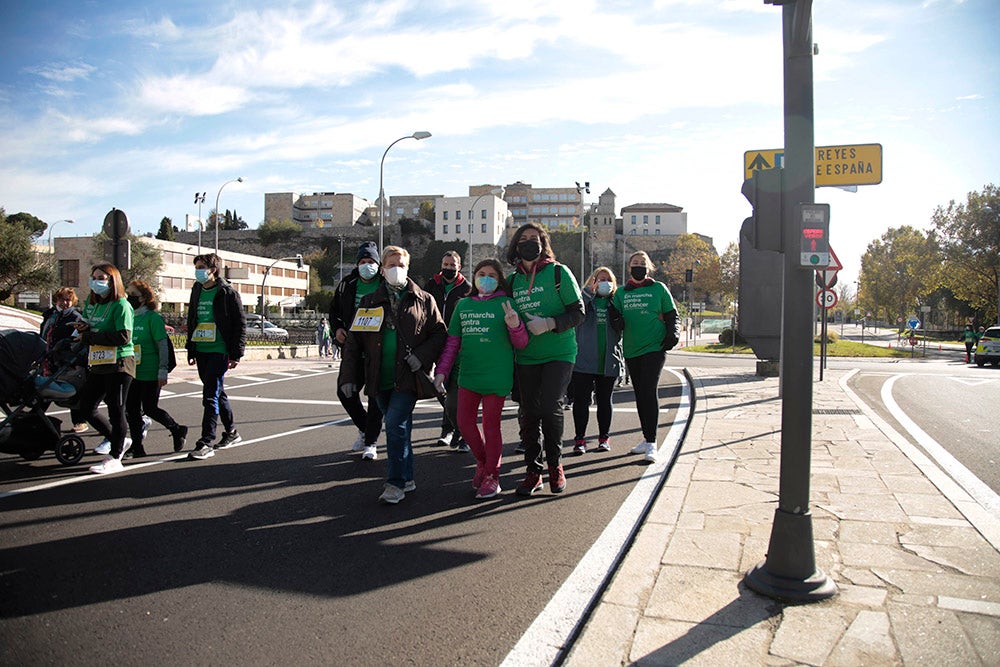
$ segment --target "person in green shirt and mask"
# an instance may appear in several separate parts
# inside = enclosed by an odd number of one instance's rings
[[[143,281],[132,281],[127,288],[127,299],[134,309],[133,342],[136,360],[136,375],[130,387],[126,404],[126,412],[133,443],[131,454],[133,458],[146,456],[144,445],[145,429],[143,415],[165,426],[172,435],[174,453],[183,450],[188,430],[187,426],[180,425],[158,404],[161,388],[167,384],[170,355],[170,344],[163,319],[158,310],[159,304],[151,287]]]
[[[224,449],[239,443],[242,439],[236,428],[234,415],[224,388],[224,378],[227,370],[236,368],[245,351],[246,335],[246,320],[239,294],[222,276],[223,262],[214,252],[195,257],[195,283],[192,289],[187,315],[187,349],[189,365],[197,364],[198,372],[203,385],[203,415],[201,435],[188,458],[199,460],[214,456],[214,449]],[[214,444],[217,424],[220,417],[225,431],[218,442]]]

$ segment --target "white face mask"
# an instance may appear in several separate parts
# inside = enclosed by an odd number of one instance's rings
[[[391,267],[384,270],[386,281],[391,285],[397,287],[401,287],[406,284],[407,278],[407,267]]]

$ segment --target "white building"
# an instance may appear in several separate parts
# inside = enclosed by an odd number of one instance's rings
[[[623,232],[626,236],[636,235],[653,236],[679,236],[687,233],[687,214],[681,207],[665,203],[636,203],[622,208],[621,213]]]
[[[299,269],[295,261],[278,261],[268,258],[220,250],[219,254],[228,270],[234,274],[229,280],[240,295],[246,311],[256,312],[264,275],[267,270],[266,301],[269,306],[276,307],[282,312],[300,305],[309,291],[309,269],[307,265]],[[149,237],[144,237],[133,243],[147,243],[160,249],[163,265],[154,288],[165,312],[184,313],[186,309],[194,281],[194,257],[199,254],[197,245],[167,241]],[[92,265],[104,261],[97,255],[93,237],[59,237],[54,240],[55,253],[58,260],[61,285],[74,288],[80,300],[85,300],[89,294],[89,277]],[[214,248],[202,246],[202,253],[212,252]],[[246,278],[234,277],[242,273],[246,270]]]
[[[489,194],[478,196],[454,197],[439,197],[434,200],[435,214],[435,240],[444,241],[463,241],[472,245],[497,245],[505,236],[505,229],[508,216],[508,207],[506,202],[495,195]]]

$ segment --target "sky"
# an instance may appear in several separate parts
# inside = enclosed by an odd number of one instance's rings
[[[390,142],[419,130],[433,137],[396,143],[383,165],[386,195],[467,195],[468,185],[522,181],[544,188],[590,181],[589,204],[610,187],[618,208],[643,201],[680,205],[688,214],[688,231],[711,236],[720,254],[734,240],[751,207],[741,194],[744,152],[783,146],[781,8],[756,0],[585,0],[285,1],[6,1],[0,7],[0,127],[0,205],[9,213],[27,211],[50,223],[64,218],[54,236],[94,234],[112,206],[125,211],[135,233],[156,232],[164,215],[182,227],[186,214],[197,215],[194,193],[208,192],[204,209],[235,209],[254,228],[263,220],[264,192],[350,192],[373,201],[378,196],[380,159]],[[1000,3],[994,0],[816,0],[813,6],[815,145],[882,144],[883,182],[850,192],[820,187],[815,200],[831,204],[831,243],[844,265],[841,281],[854,282],[866,246],[893,226],[929,228],[934,210],[1000,179]]]

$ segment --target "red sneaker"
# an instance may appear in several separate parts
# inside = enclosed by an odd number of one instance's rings
[[[520,496],[530,496],[541,489],[543,485],[540,474],[529,470],[521,484],[515,490],[516,494]]]
[[[573,452],[576,455],[582,455],[586,453],[586,440],[581,438],[582,439],[576,439],[574,443]]]
[[[563,468],[561,464],[557,466],[549,466],[549,481],[550,491],[553,493],[559,493],[563,492],[566,486],[566,480]]]
[[[472,481],[472,485],[474,489],[478,491],[483,482],[485,475],[485,468],[483,463],[477,463],[476,470]]]
[[[499,482],[497,476],[491,475],[484,479],[484,480],[476,495],[476,499],[485,499],[492,498],[498,495],[500,492]]]

